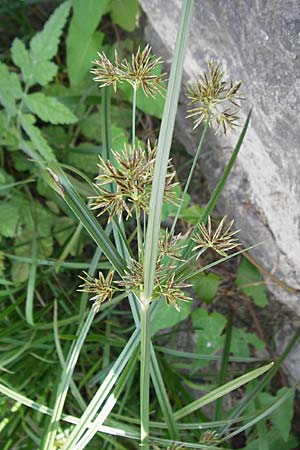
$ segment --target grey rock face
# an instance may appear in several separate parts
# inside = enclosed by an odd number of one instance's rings
[[[218,207],[219,211],[228,213],[234,217],[238,228],[242,230],[240,236],[246,246],[263,241],[262,245],[255,249],[253,255],[262,266],[296,290],[292,293],[275,283],[268,282],[269,288],[276,299],[288,306],[296,316],[300,317],[300,295],[296,292],[300,285],[300,112],[300,9],[298,0],[238,0],[224,0],[220,1],[205,0],[195,2],[194,13],[188,48],[185,60],[185,81],[192,80],[207,67],[207,60],[212,58],[221,62],[230,80],[243,80],[243,92],[248,99],[243,105],[245,116],[253,105],[253,114],[249,129],[237,162]],[[146,30],[147,39],[153,46],[157,54],[162,55],[168,63],[173,54],[182,0],[141,0],[142,7],[147,15],[149,24]],[[231,134],[225,139],[210,132],[204,158],[200,161],[207,175],[209,187],[213,189],[238,138],[237,134]],[[191,154],[195,151],[199,138],[199,131],[191,133],[192,124],[185,117],[185,101],[182,96],[177,121],[177,134]]]

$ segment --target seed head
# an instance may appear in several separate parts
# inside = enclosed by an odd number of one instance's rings
[[[136,55],[132,54],[131,63],[126,60],[122,60],[121,67],[125,75],[125,79],[132,85],[135,90],[141,87],[145,95],[148,97],[149,95],[154,98],[156,94],[164,95],[163,79],[166,74],[156,75],[154,70],[162,63],[162,59],[151,55],[151,48],[148,44],[142,52],[139,46]]]
[[[183,283],[178,283],[175,279],[175,272],[170,276],[169,276],[167,280],[159,286],[160,290],[160,295],[165,297],[166,301],[168,305],[172,305],[178,311],[180,311],[180,307],[178,301],[183,301],[187,302],[191,300],[191,297],[187,296],[183,289],[187,288],[191,286],[191,284]]]
[[[102,303],[107,300],[110,301],[114,294],[117,289],[113,284],[114,271],[109,272],[106,278],[104,277],[103,273],[99,271],[98,278],[95,278],[84,271],[85,277],[79,276],[84,282],[84,283],[80,285],[78,291],[81,292],[88,292],[86,293],[97,294],[89,299],[94,302],[98,310],[100,309]]]
[[[111,63],[107,57],[104,52],[98,52],[99,59],[92,62],[97,66],[95,68],[91,69],[91,73],[96,75],[93,80],[101,83],[99,87],[103,87],[112,85],[115,92],[117,87],[117,82],[122,83],[125,76],[120,68],[120,64],[117,52],[115,50],[115,65]]]
[[[104,52],[98,53],[99,58],[92,62],[97,67],[91,68],[91,73],[95,74],[94,81],[101,83],[99,87],[112,86],[115,92],[117,88],[117,83],[127,82],[136,90],[141,87],[145,95],[148,97],[149,95],[154,98],[156,94],[164,94],[165,89],[163,85],[165,74],[156,75],[155,71],[162,62],[162,58],[157,58],[151,54],[151,48],[148,44],[142,52],[139,46],[136,55],[132,54],[131,62],[127,61],[126,59],[120,60],[117,52],[115,50],[115,60],[113,64],[107,57]]]
[[[171,236],[168,230],[165,230],[164,236],[159,240],[159,258],[161,259],[165,256],[179,261],[183,261],[183,260],[180,254],[183,249],[187,246],[186,241],[188,234],[184,235],[180,234]]]
[[[201,434],[200,443],[203,444],[209,444],[216,443],[219,441],[219,437],[218,433],[214,430],[207,430]]]
[[[193,249],[194,251],[198,251],[197,260],[203,252],[209,248],[213,249],[222,256],[227,256],[227,252],[232,249],[236,247],[240,244],[238,240],[234,237],[240,230],[231,231],[234,221],[234,219],[226,225],[225,224],[227,217],[228,216],[224,216],[220,222],[218,226],[213,233],[211,223],[211,219],[212,218],[208,217],[208,222],[207,227],[203,224],[200,225],[198,229],[199,230],[192,239],[195,241],[196,245]]]
[[[221,65],[213,61],[208,61],[208,72],[200,75],[196,82],[187,84],[187,97],[189,100],[189,105],[195,105],[195,107],[189,109],[187,117],[194,117],[194,130],[203,122],[209,121],[209,125],[216,127],[216,133],[220,128],[226,136],[228,127],[233,130],[238,124],[238,111],[240,107],[238,101],[243,99],[237,95],[241,84],[241,80],[235,83],[229,82],[223,80],[224,72]]]
[[[109,212],[109,222],[115,214],[121,217],[124,211],[127,219],[132,216],[134,208],[148,212],[154,172],[154,167],[156,152],[156,146],[152,149],[149,142],[147,151],[139,147],[135,148],[124,145],[124,149],[119,153],[112,151],[115,162],[113,165],[111,161],[104,161],[100,156],[99,171],[99,175],[96,179],[96,185],[100,195],[93,197],[92,209],[97,209],[100,215],[107,211]],[[173,189],[177,183],[173,182],[175,174],[169,161],[169,171],[166,180],[164,198],[170,203],[176,204],[176,196]],[[111,193],[105,186],[112,183],[114,188]]]

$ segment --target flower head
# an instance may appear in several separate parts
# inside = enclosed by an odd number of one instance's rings
[[[195,251],[199,250],[197,257],[197,260],[203,252],[209,248],[211,248],[215,251],[222,256],[227,256],[227,252],[232,249],[236,247],[240,244],[238,240],[234,237],[240,230],[231,231],[234,221],[234,219],[226,225],[225,223],[228,216],[223,217],[218,226],[213,233],[211,223],[211,219],[212,218],[208,217],[208,221],[207,228],[203,223],[199,227],[199,231],[192,239],[195,241],[196,245],[193,250]]]
[[[96,294],[90,300],[95,302],[97,309],[100,309],[101,304],[106,300],[111,301],[112,297],[117,289],[113,284],[114,271],[109,272],[106,278],[104,277],[103,273],[99,271],[98,278],[95,278],[84,271],[85,277],[79,276],[84,282],[84,283],[80,285],[78,291],[83,292],[91,293],[92,294]]]
[[[209,444],[216,443],[219,441],[219,437],[218,433],[214,430],[207,430],[201,434],[200,443],[203,444]]]
[[[153,97],[157,94],[161,95],[164,93],[163,80],[165,74],[156,75],[155,70],[162,62],[162,59],[154,57],[151,53],[151,48],[148,44],[142,52],[139,46],[136,54],[132,56],[131,63],[124,59],[121,64],[122,69],[125,74],[125,79],[132,85],[135,90],[141,87],[145,95]]]
[[[157,58],[151,54],[151,48],[148,44],[142,52],[139,46],[135,56],[133,53],[130,62],[125,59],[120,61],[117,51],[115,51],[115,60],[113,64],[107,57],[104,52],[98,53],[99,58],[92,63],[97,66],[91,69],[91,73],[95,74],[94,81],[101,83],[99,87],[103,87],[112,85],[115,92],[118,83],[128,82],[136,91],[140,87],[141,87],[145,95],[153,97],[157,94],[163,95],[165,89],[163,85],[163,81],[165,74],[155,74],[156,70],[162,62],[162,58]]]
[[[238,96],[238,92],[241,85],[241,80],[235,83],[223,81],[224,73],[221,65],[213,61],[208,61],[208,72],[200,75],[196,82],[187,84],[187,97],[189,100],[189,105],[195,105],[188,110],[188,117],[194,117],[194,129],[204,122],[209,121],[209,123],[216,127],[216,132],[221,128],[225,135],[229,126],[232,130],[237,124],[239,119],[238,114],[239,105],[237,101],[243,98]]]
[[[107,57],[104,52],[98,52],[99,59],[92,62],[97,66],[95,68],[91,69],[91,73],[96,75],[93,80],[101,83],[99,87],[103,87],[112,85],[115,92],[117,87],[117,82],[122,83],[124,79],[124,75],[121,70],[119,66],[120,65],[118,55],[115,50],[115,65],[111,63]]]
[[[156,152],[156,148],[151,148],[149,141],[147,151],[139,147],[135,148],[124,145],[124,149],[119,153],[112,151],[115,161],[115,165],[110,161],[104,161],[100,156],[99,171],[99,175],[96,179],[96,185],[100,194],[93,198],[92,208],[99,210],[99,215],[103,214],[105,211],[109,211],[109,221],[116,213],[120,218],[125,211],[127,218],[131,217],[134,209],[148,211],[154,172],[154,167]],[[176,204],[176,197],[173,188],[177,183],[172,182],[176,173],[172,171],[171,162],[169,162],[169,171],[166,180],[164,198],[170,203]],[[114,190],[110,191],[103,186],[113,183]]]

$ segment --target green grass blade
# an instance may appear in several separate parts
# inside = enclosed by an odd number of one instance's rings
[[[227,323],[225,339],[224,347],[223,351],[221,367],[220,369],[218,385],[221,386],[226,382],[226,378],[229,360],[231,344],[232,332],[232,317],[231,315]],[[216,400],[215,411],[215,421],[221,420],[222,412],[223,398],[221,397]]]
[[[223,357],[220,355],[208,355],[190,352],[181,351],[165,347],[155,346],[155,350],[173,356],[177,358],[185,358],[197,360],[212,361],[220,361]],[[245,363],[261,362],[263,359],[252,357],[240,357],[230,356],[229,360],[230,362]]]
[[[94,305],[90,311],[88,317],[79,331],[77,340],[73,342],[64,369],[62,373],[60,382],[57,389],[56,398],[51,419],[40,450],[53,450],[55,439],[63,409],[64,403],[70,386],[71,378],[83,344],[97,311],[96,307]]]
[[[98,415],[84,435],[77,443],[74,448],[74,450],[80,450],[84,449],[98,431],[100,425],[102,425],[109,415],[116,404],[122,392],[125,388],[129,380],[129,378],[134,376],[134,372],[137,362],[138,353],[136,350],[130,359],[126,367],[120,376],[117,383],[115,388],[108,398]]]
[[[4,395],[42,414],[51,415],[53,414],[53,410],[39,403],[34,401],[12,389],[8,388],[4,385],[0,383],[0,392]],[[126,429],[119,428],[119,429],[113,427],[107,426],[99,426],[98,431],[104,433],[109,434],[115,436],[120,436],[138,440],[139,438],[139,433],[126,427]],[[80,419],[76,417],[69,415],[63,415],[62,420],[68,423],[77,425]],[[92,425],[89,423],[88,427]]]
[[[298,329],[289,343],[287,347],[284,351],[280,356],[271,369],[265,376],[240,403],[238,407],[234,411],[233,413],[229,415],[228,419],[234,419],[240,416],[247,407],[250,401],[252,401],[255,397],[271,380],[283,363],[297,342],[300,336],[300,329]],[[228,426],[224,426],[220,431],[220,437],[228,430]]]
[[[51,171],[52,181],[52,188],[55,178],[55,183],[60,194],[91,237],[102,250],[105,255],[119,274],[122,274],[126,265],[123,259],[117,251],[105,232],[98,222],[96,218],[88,208],[74,188],[61,168],[55,163],[50,163],[48,166]]]
[[[151,361],[150,366],[150,373],[156,394],[158,400],[164,417],[168,428],[169,436],[172,439],[179,439],[179,434],[177,426],[169,400],[161,373],[158,363],[156,355],[152,344],[151,343],[150,350]]]
[[[27,290],[25,310],[25,316],[28,323],[32,326],[34,325],[33,311],[34,307],[34,295],[36,278],[37,264],[38,245],[36,235],[34,232],[33,236],[32,247],[32,254],[31,263],[28,281]]]
[[[177,37],[174,58],[172,63],[160,132],[158,142],[154,173],[153,184],[150,202],[150,212],[148,222],[145,248],[144,267],[144,293],[146,299],[151,298],[152,294],[154,279],[158,242],[160,227],[163,198],[167,168],[174,127],[183,69],[183,65],[187,44],[194,0],[185,0],[183,4],[180,23]]]
[[[220,387],[205,395],[201,398],[196,400],[175,413],[175,419],[178,420],[190,414],[208,404],[227,394],[240,387],[255,379],[273,367],[274,363],[271,363],[249,372],[231,381]]]
[[[282,397],[275,402],[263,412],[245,424],[226,436],[227,437],[223,438],[221,442],[228,440],[241,433],[254,426],[261,421],[265,419],[275,412],[286,400],[294,394],[296,386],[294,386],[294,388],[289,389]],[[297,386],[299,383],[298,381]]]
[[[89,404],[83,415],[81,417],[78,423],[71,433],[62,450],[74,450],[74,445],[77,443],[84,433],[89,423],[93,421],[96,414],[114,386],[131,356],[139,344],[140,336],[140,330],[137,329],[132,335],[128,342],[111,368],[105,379]]]

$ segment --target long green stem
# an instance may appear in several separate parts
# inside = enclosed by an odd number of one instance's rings
[[[189,188],[192,177],[201,151],[204,140],[207,130],[209,126],[210,119],[210,115],[205,124],[199,143],[197,150],[194,156],[193,162],[187,179],[180,203],[177,210],[176,215],[173,222],[170,234],[173,235],[177,221],[179,217],[184,201],[186,195]]]
[[[135,147],[135,141],[136,123],[136,101],[137,89],[135,88],[133,88],[133,98],[132,115],[132,146]]]
[[[140,408],[141,430],[141,447],[145,450],[149,450],[149,399],[150,377],[150,352],[151,342],[150,319],[150,309],[146,299],[142,299],[140,311],[141,323],[141,357],[140,380]]]

